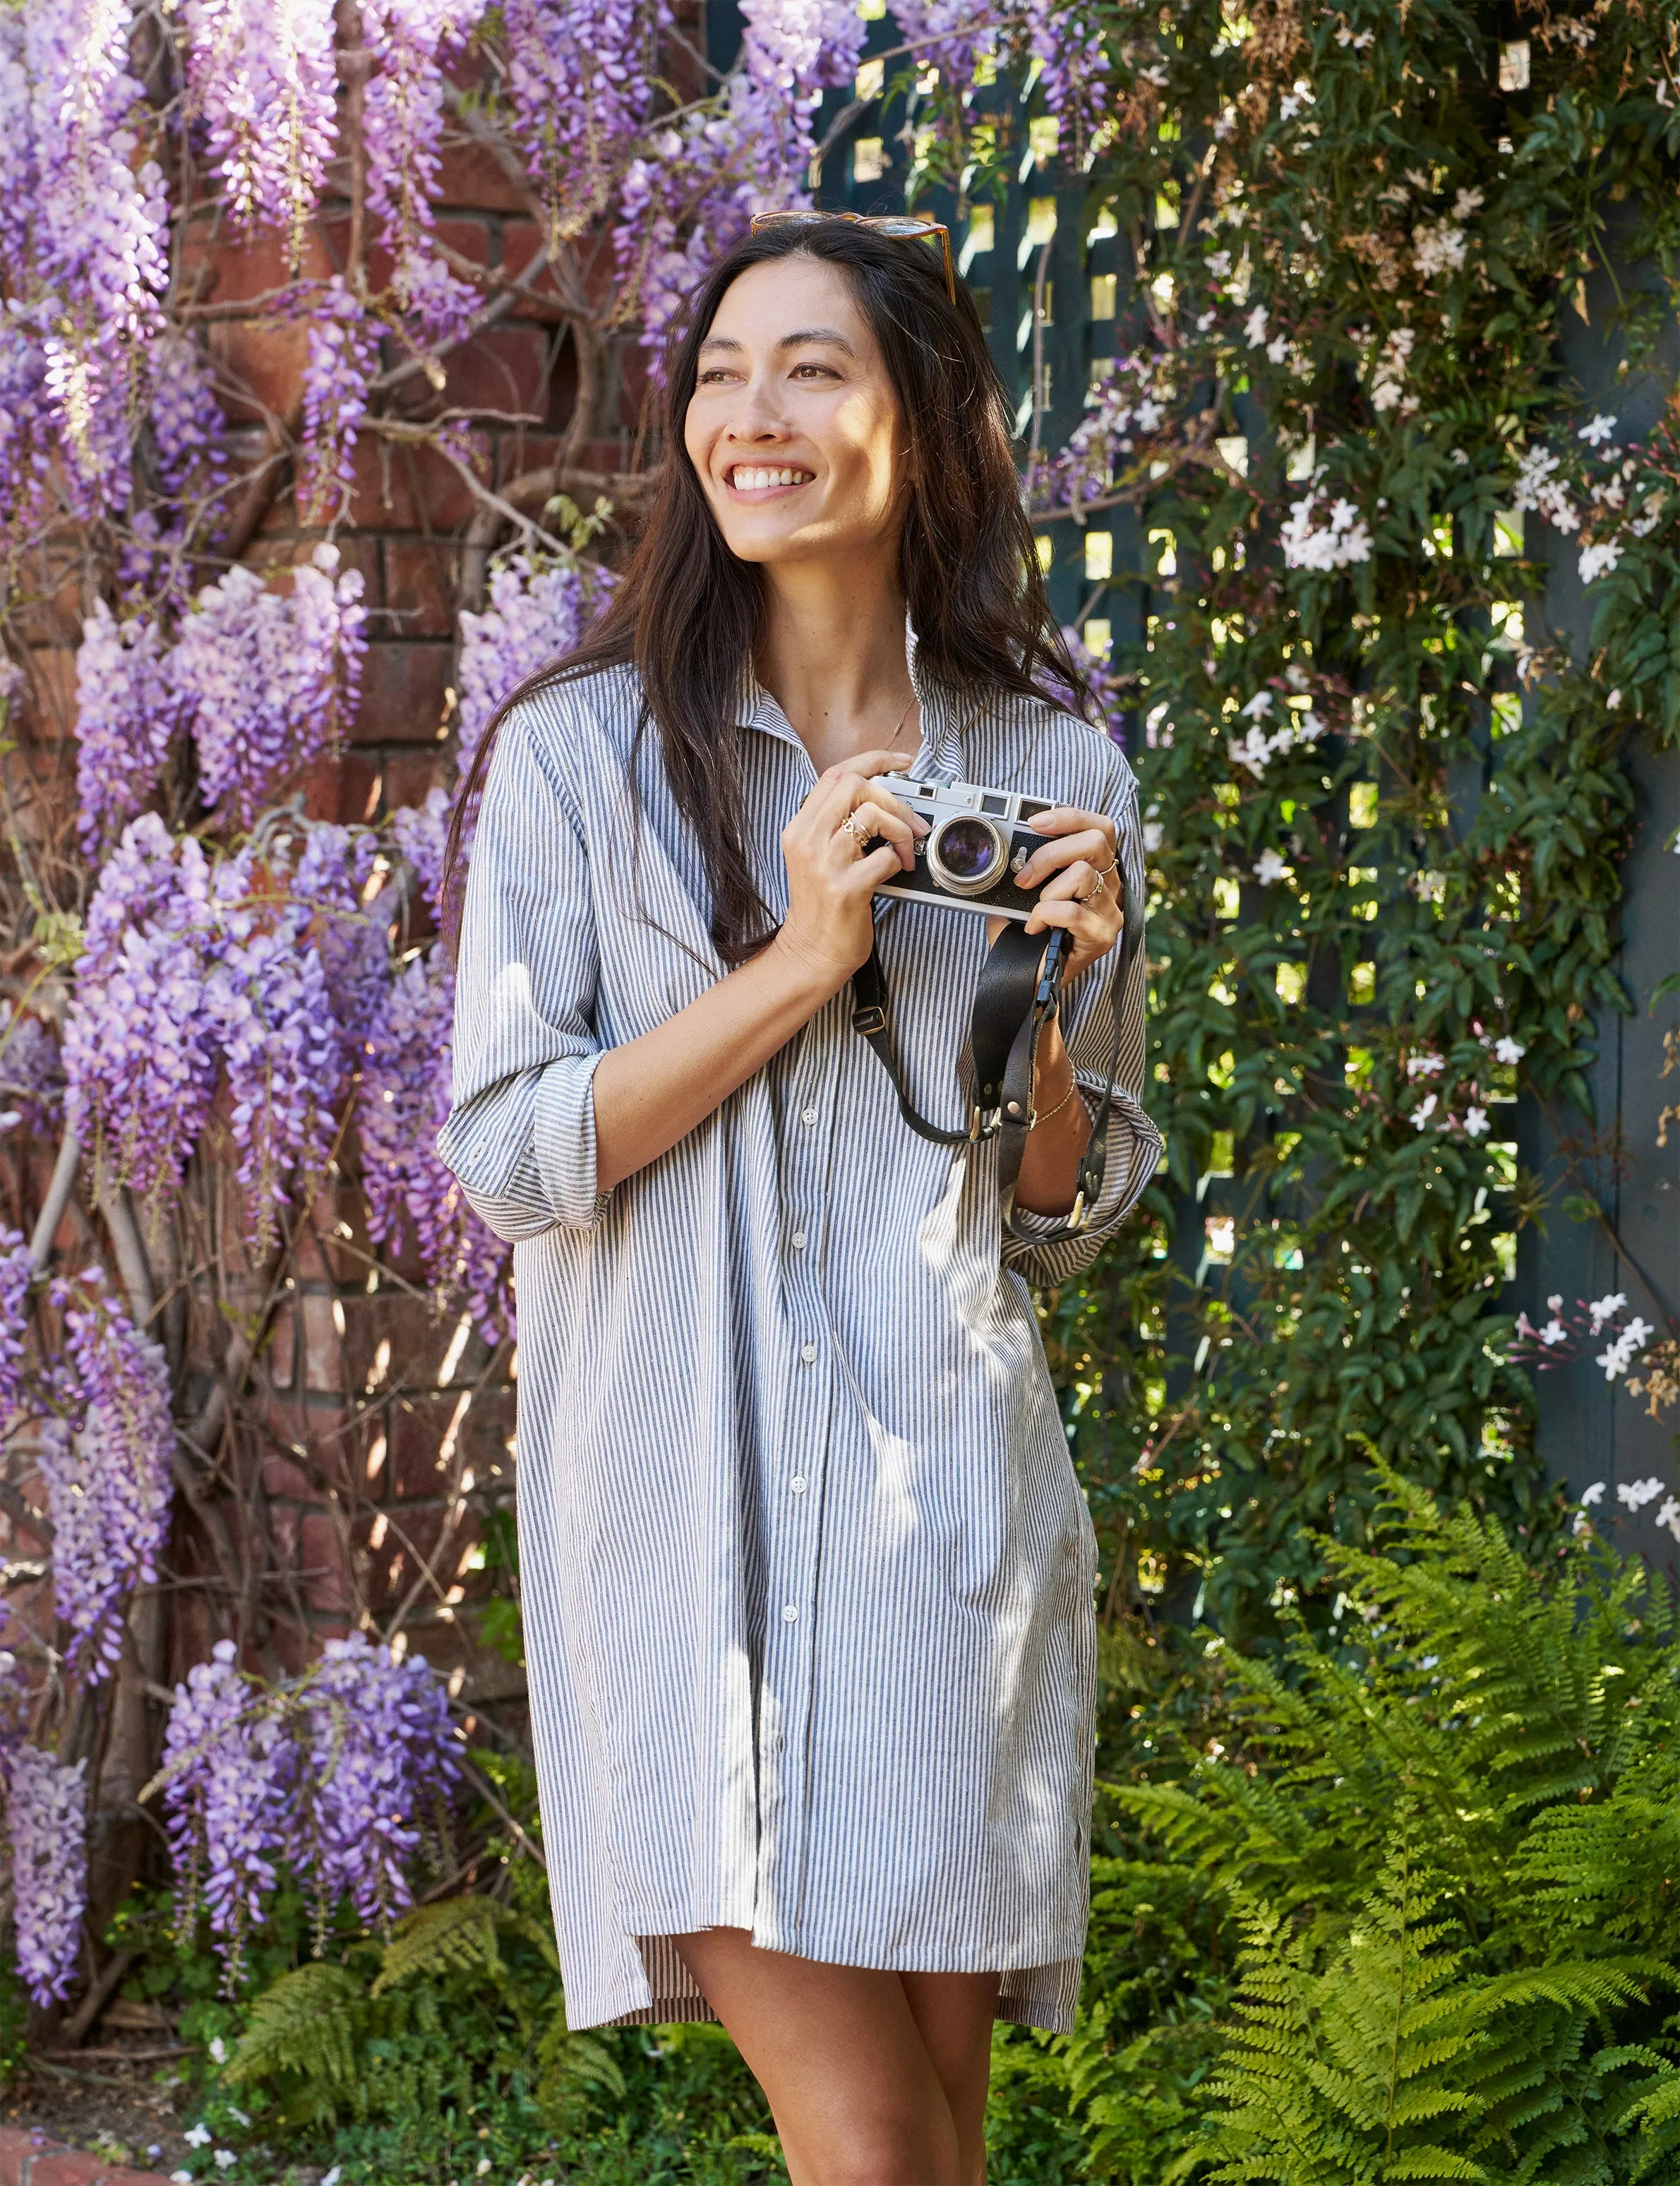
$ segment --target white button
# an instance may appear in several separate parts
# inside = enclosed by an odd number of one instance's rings
[[[806,1248],[807,1242],[806,1233],[801,1230],[792,1233],[790,1242],[793,1249],[802,1251]]]
[[[804,1476],[795,1476],[790,1483],[791,1491],[797,1494],[803,1494],[807,1491],[808,1483]]]
[[[809,1342],[803,1347],[800,1356],[803,1361],[808,1365],[815,1363],[818,1357],[818,1347],[813,1342]]]
[[[790,1625],[798,1620],[798,1611],[796,1605],[789,1604],[785,1606],[782,1613],[783,1621]]]
[[[807,1126],[815,1126],[819,1120],[819,1113],[815,1107],[808,1107],[803,1112],[802,1121]]]

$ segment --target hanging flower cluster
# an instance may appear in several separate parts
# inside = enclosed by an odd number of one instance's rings
[[[197,745],[204,798],[249,822],[280,785],[331,745],[356,704],[364,644],[361,576],[355,569],[339,574],[339,549],[326,543],[315,547],[309,563],[293,570],[290,594],[277,592],[243,563],[199,593],[170,659],[171,675]]]
[[[462,613],[459,681],[459,770],[465,776],[482,734],[499,703],[519,681],[574,647],[603,602],[611,584],[610,573],[570,558],[561,560],[533,552],[519,552],[492,569],[487,607],[482,611]]]
[[[310,327],[302,383],[305,463],[303,487],[305,520],[339,522],[348,513],[353,484],[353,457],[378,360],[377,333],[357,298],[347,289],[341,276],[334,275],[326,286]]]
[[[26,1327],[26,1302],[33,1275],[31,1257],[23,1235],[0,1225],[0,1428],[4,1427],[16,1410],[22,1393]]]
[[[411,1239],[437,1299],[461,1297],[488,1342],[512,1332],[511,1249],[479,1221],[436,1152],[435,1140],[449,1114],[455,977],[440,950],[412,958],[392,985],[384,1013],[369,1037],[359,1118],[370,1235],[399,1252]]]
[[[76,656],[79,830],[85,851],[93,856],[150,796],[165,765],[180,707],[169,678],[162,636],[157,624],[141,615],[119,625],[103,600],[98,600],[86,618]]]
[[[272,226],[286,238],[294,266],[300,255],[302,233],[313,211],[337,138],[333,0],[185,0],[188,97],[207,133],[211,165],[220,175],[229,212],[243,226]]]
[[[87,1860],[86,1762],[66,1766],[33,1744],[8,1742],[0,1749],[12,1858],[13,1914],[15,1931],[17,1970],[34,2002],[42,2008],[64,2000],[76,1976],[86,1896]],[[10,1675],[15,1665],[9,1656],[0,1657],[4,1674]]]
[[[294,1682],[273,1687],[238,1670],[233,1643],[222,1640],[175,1692],[160,1776],[176,1873],[178,1918],[189,1926],[202,1905],[223,1957],[227,1989],[237,1987],[244,1940],[286,1869],[310,1889],[316,1903],[318,1941],[336,1904],[346,1902],[361,1920],[382,1927],[413,1901],[407,1872],[417,1852],[440,1837],[448,1796],[460,1774],[444,1685],[421,1657],[400,1659],[358,1634],[326,1645],[321,1662]]]
[[[504,8],[508,92],[514,131],[544,191],[553,238],[579,234],[604,208],[623,145],[634,142],[647,118],[652,101],[651,76],[657,42],[670,19],[663,0],[581,0],[563,8],[544,4],[544,0],[508,0]]]
[[[44,478],[48,443],[60,450],[71,504],[83,516],[126,497],[130,474],[129,424],[146,343],[161,327],[158,299],[166,284],[166,208],[161,171],[143,154],[135,121],[146,114],[143,88],[130,71],[128,0],[56,0],[7,14],[0,25],[0,243],[8,266],[7,341],[35,350],[32,367],[14,354],[0,370],[12,401],[20,401],[0,436],[0,460],[9,458],[0,498],[14,512],[30,505]]]
[[[160,1348],[136,1329],[110,1293],[98,1267],[52,1286],[51,1299],[63,1317],[65,1351],[63,1376],[68,1416],[49,1419],[43,1428],[40,1466],[53,1527],[53,1587],[56,1613],[72,1634],[65,1658],[71,1673],[98,1684],[111,1673],[120,1654],[124,1606],[137,1583],[154,1583],[169,1522],[174,1439],[166,1362]]]
[[[70,1118],[114,1174],[144,1196],[176,1181],[208,1124],[218,1079],[226,1078],[229,1120],[255,1237],[266,1236],[275,1206],[295,1180],[317,1179],[324,1167],[348,1060],[309,903],[293,899],[255,845],[214,868],[194,838],[173,838],[155,815],[132,822],[103,872],[90,912],[64,1045]],[[353,1006],[365,1015],[372,1006],[364,982]]]

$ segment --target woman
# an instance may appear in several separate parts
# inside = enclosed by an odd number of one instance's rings
[[[833,220],[762,222],[702,287],[669,364],[669,457],[647,531],[604,619],[580,653],[514,694],[462,792],[453,847],[481,790],[460,942],[454,1107],[440,1145],[474,1208],[518,1248],[521,1566],[546,1840],[571,2026],[720,2018],[768,2094],[796,2186],[969,2186],[981,2179],[991,2021],[1070,2024],[1085,1929],[1091,1761],[1094,1544],[1022,1279],[1058,1282],[1087,1264],[1147,1181],[1160,1142],[1141,1111],[1142,965],[1129,978],[1104,1189],[1084,1229],[1063,1233],[1115,1029],[1108,956],[1121,931],[1117,856],[1140,878],[1134,784],[1114,745],[1053,695],[1079,687],[1050,619],[1011,461],[1005,406],[973,307],[924,244]],[[1001,1230],[994,1143],[937,1146],[905,1128],[888,1077],[851,1023],[850,978],[878,944],[901,1066],[921,1112],[962,1128],[968,1013],[988,945],[984,919],[874,893],[910,861],[921,821],[876,777],[897,770],[1051,798],[1023,884],[1045,883],[1032,930],[1067,937],[1063,1020],[1044,1034],[1011,1237]]]

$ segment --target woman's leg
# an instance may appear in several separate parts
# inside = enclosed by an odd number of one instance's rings
[[[744,1930],[718,1929],[675,1938],[684,1961],[766,2093],[795,2186],[982,2186],[985,2161],[980,2135],[995,1976],[915,1976],[819,1964],[753,1948]]]

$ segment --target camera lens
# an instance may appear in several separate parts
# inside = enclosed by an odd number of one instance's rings
[[[948,891],[960,894],[976,894],[993,885],[1002,874],[1005,860],[1005,846],[1000,831],[989,820],[963,815],[947,820],[936,829],[929,844],[928,859],[935,877]]]

